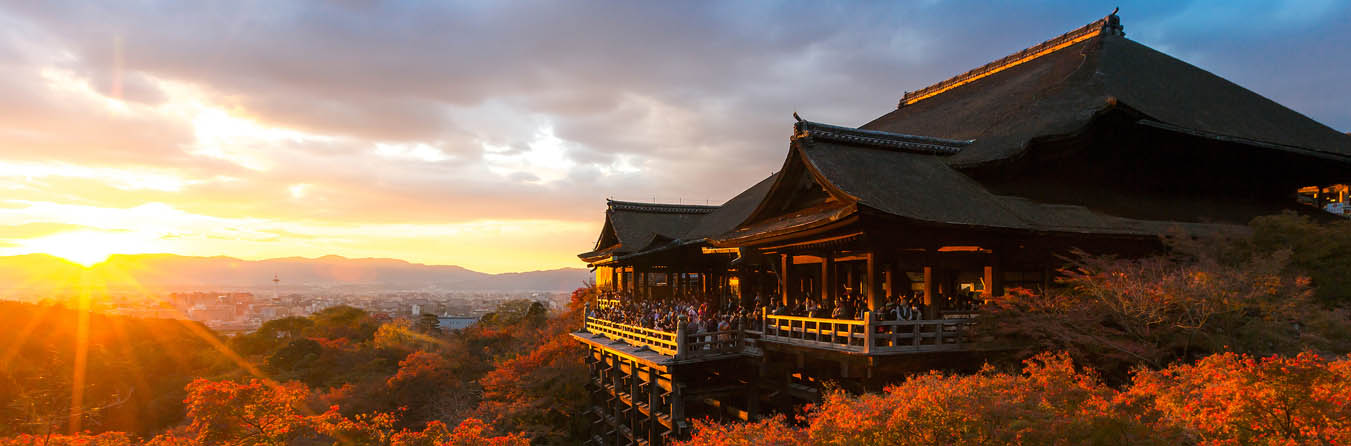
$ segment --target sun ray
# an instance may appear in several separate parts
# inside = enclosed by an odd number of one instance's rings
[[[113,338],[111,344],[117,345],[125,361],[126,365],[131,370],[131,377],[136,388],[141,389],[145,392],[149,392],[153,390],[145,375],[145,368],[132,348],[133,338],[127,334],[126,320],[122,318],[107,318],[106,321]],[[126,398],[140,398],[140,395],[129,394],[122,397]],[[136,429],[143,428],[139,424]]]
[[[91,309],[91,303],[89,275],[87,269],[81,276],[78,303],[73,368],[69,424],[69,434],[75,434],[80,432],[82,426],[84,387],[87,369],[87,361],[89,342],[89,313]]]
[[[200,324],[187,318],[181,311],[175,308],[174,310],[180,317],[174,319],[191,333],[204,341],[215,350],[242,369],[251,376],[258,379],[271,388],[280,388],[281,384],[266,374],[260,369],[220,340],[212,331]],[[110,270],[105,273],[121,273],[125,275],[126,283],[130,283],[135,290],[145,295],[155,295],[143,286],[132,276],[123,272]],[[303,405],[300,410],[307,415],[314,415],[315,413],[312,409]]]
[[[32,334],[38,326],[46,322],[46,314],[54,307],[48,306],[39,306],[34,315],[26,324],[26,325],[18,330],[16,335],[10,346],[0,355],[0,369],[8,369],[10,361],[19,351],[27,340],[28,336]]]

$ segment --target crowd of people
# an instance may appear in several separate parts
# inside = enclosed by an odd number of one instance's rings
[[[746,321],[753,319],[752,310],[738,305],[730,299],[725,299],[726,303],[719,305],[718,300],[712,296],[689,294],[680,295],[669,298],[649,299],[635,299],[626,292],[604,291],[600,298],[613,303],[598,306],[590,310],[589,316],[640,327],[670,332],[676,331],[679,324],[684,323],[688,332],[702,332],[725,331],[741,328]]]
[[[724,331],[742,328],[759,329],[761,314],[847,320],[862,320],[869,310],[865,296],[847,291],[835,300],[810,297],[795,299],[796,304],[786,305],[779,299],[769,299],[758,295],[747,305],[743,305],[734,298],[719,298],[697,294],[683,294],[671,297],[636,299],[626,291],[607,291],[602,291],[601,302],[589,310],[588,316],[640,327],[675,333],[679,324],[684,323],[689,333]],[[926,307],[923,303],[922,295],[917,292],[888,298],[872,313],[875,321],[909,321],[925,319]],[[982,301],[970,292],[962,295],[943,297],[944,308],[950,311],[976,311]]]

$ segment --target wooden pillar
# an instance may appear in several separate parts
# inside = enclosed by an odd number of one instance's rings
[[[615,431],[615,436],[617,443],[622,442],[623,440],[618,424],[623,418],[622,408],[623,404],[618,399],[618,395],[611,395],[612,405],[610,408],[610,414],[614,419],[615,423],[610,425]],[[622,367],[620,363],[621,359],[617,356],[611,355],[609,375],[611,388],[617,393],[622,389],[620,381],[620,373]]]
[[[819,288],[820,299],[823,306],[826,301],[833,301],[837,292],[835,281],[835,264],[833,252],[827,252],[823,254],[822,269],[822,279]]]
[[[639,402],[639,379],[640,375],[638,362],[634,361],[630,365],[628,377],[629,381],[628,398],[631,404],[629,409],[631,437],[635,440],[641,439],[640,426],[642,416],[641,412],[638,408]]]
[[[846,267],[844,273],[844,287],[850,288],[851,292],[856,294],[860,292],[855,286],[858,281],[854,274],[853,263],[845,263]]]
[[[782,305],[787,306],[790,304],[790,272],[792,265],[792,259],[790,255],[786,254],[781,254],[780,278],[780,288],[782,301]]]
[[[639,291],[635,293],[643,298],[650,298],[648,278],[648,271],[644,268],[637,273],[638,277],[637,283]]]
[[[923,304],[927,307],[933,304],[935,296],[935,289],[936,285],[934,273],[934,267],[930,265],[923,266],[924,283],[923,288]]]
[[[756,298],[763,298],[767,293],[765,289],[765,279],[767,271],[762,268],[757,268],[754,273],[754,292],[752,296],[743,296],[743,306],[749,307],[751,305],[755,302]]]
[[[684,433],[680,427],[685,421],[685,414],[683,384],[677,384],[674,379],[675,374],[672,372],[671,395],[670,393],[671,405],[669,411],[672,424],[671,432],[673,437],[678,438],[682,437]]]
[[[660,394],[659,377],[654,369],[648,368],[648,405],[650,412],[648,430],[648,445],[657,444],[660,430],[661,430],[659,419],[660,407]]]
[[[896,258],[892,258],[886,267],[885,281],[885,289],[887,297],[901,296],[900,292],[896,288],[897,282],[896,277],[898,270]],[[908,292],[908,286],[906,291]]]
[[[981,293],[981,297],[988,298],[994,294],[994,281],[996,273],[995,269],[993,265],[985,265],[983,269],[983,276],[984,288]]]
[[[868,311],[875,311],[881,307],[881,293],[879,289],[879,278],[876,254],[872,252],[868,252],[866,256],[866,292]]]

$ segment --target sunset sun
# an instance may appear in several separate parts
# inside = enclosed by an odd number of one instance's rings
[[[81,230],[61,233],[29,240],[24,244],[32,252],[50,254],[88,267],[104,261],[113,254],[122,254],[141,253],[153,251],[153,244],[147,242],[134,233],[110,232],[91,230]]]

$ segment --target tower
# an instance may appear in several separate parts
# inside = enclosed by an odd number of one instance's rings
[[[279,280],[278,276],[274,273],[274,278],[272,281],[274,284],[274,290],[273,297],[274,303],[280,301],[279,296]]]

